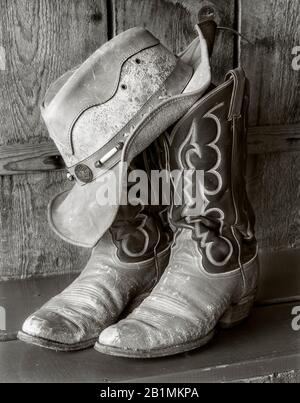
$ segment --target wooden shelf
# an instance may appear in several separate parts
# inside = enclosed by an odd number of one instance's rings
[[[0,282],[0,307],[4,308],[6,312],[6,331],[0,331],[0,341],[14,340],[18,331],[27,317],[38,309],[52,297],[56,295],[64,289],[76,278],[75,274],[59,276],[4,282]],[[261,275],[257,303],[259,305],[264,305],[282,302],[291,302],[298,300],[300,306],[300,273],[298,266],[300,250],[293,250],[275,253],[264,253],[260,255],[261,267]]]
[[[56,295],[66,288],[76,277],[76,275],[70,275],[58,276],[25,280],[21,280],[4,282],[0,282],[0,308],[5,311],[5,326],[0,326],[0,341],[8,341],[16,339],[17,332],[20,330],[24,321],[27,317],[38,309],[52,297]]]
[[[300,333],[292,330],[292,308],[300,302],[264,306],[260,304],[286,300],[299,296],[299,271],[295,271],[293,261],[299,259],[299,251],[294,251],[294,255],[280,253],[260,256],[263,267],[257,306],[249,320],[238,328],[228,331],[220,331],[211,344],[201,350],[181,356],[158,360],[142,361],[121,359],[104,356],[91,349],[83,352],[66,354],[57,353],[30,346],[14,340],[25,318],[62,290],[76,278],[76,274],[38,279],[4,282],[0,283],[0,307],[6,308],[6,331],[0,332],[0,340],[7,341],[0,343],[0,382],[154,382],[228,382],[253,378],[257,378],[261,381],[293,381],[299,379],[300,361]]]
[[[27,345],[17,341],[0,343],[0,382],[6,383],[15,382],[71,382],[81,383],[90,382],[94,383],[117,382],[230,382],[254,378],[270,379],[279,378],[277,374],[288,373],[287,379],[291,381],[299,374],[300,366],[300,332],[293,331],[291,325],[293,305],[289,304],[275,306],[263,307],[257,307],[248,321],[236,329],[225,331],[220,331],[211,344],[200,350],[187,354],[175,357],[152,360],[132,360],[122,359],[101,355],[92,349],[76,353],[58,353]],[[283,374],[280,379],[286,379]]]

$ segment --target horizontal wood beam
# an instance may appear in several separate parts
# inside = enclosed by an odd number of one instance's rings
[[[257,127],[250,127],[249,130],[248,140],[249,146],[249,154],[267,154],[271,153],[284,152],[291,152],[300,151],[300,123],[297,124],[289,125],[265,126]]]
[[[49,141],[41,144],[25,144],[21,145],[17,144],[6,146],[0,146],[0,175],[10,175],[30,173],[48,171],[64,169],[65,165],[54,143]]]
[[[52,141],[39,144],[31,144],[0,146],[0,175],[12,175],[65,169],[64,163],[56,147]],[[281,152],[291,152],[300,151],[300,124],[284,126],[274,126],[252,127],[249,130],[248,142],[250,154],[259,154]]]

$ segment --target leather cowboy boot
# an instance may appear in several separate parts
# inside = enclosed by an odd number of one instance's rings
[[[123,312],[142,300],[159,279],[169,260],[170,229],[164,225],[164,208],[121,204],[127,192],[127,167],[133,165],[154,167],[149,163],[157,149],[141,161],[139,156],[171,125],[175,123],[203,95],[210,83],[211,76],[206,42],[198,26],[198,37],[180,58],[174,55],[147,31],[141,28],[134,28],[116,37],[102,47],[82,65],[66,74],[51,86],[42,105],[42,113],[50,134],[62,155],[69,172],[68,178],[76,182],[72,190],[61,194],[54,198],[49,208],[49,221],[52,228],[60,238],[75,245],[94,249],[91,258],[81,276],[60,295],[56,297],[25,321],[19,337],[23,341],[52,349],[66,351],[82,349],[92,346],[103,329],[117,322]],[[103,205],[103,182],[107,182],[117,195],[114,201]]]
[[[169,265],[160,281],[151,294],[137,309],[124,320],[104,331],[100,337],[95,349],[106,354],[134,358],[146,358],[167,356],[189,351],[205,345],[213,336],[218,324],[225,327],[230,327],[240,323],[249,315],[255,298],[258,276],[257,244],[254,233],[254,215],[247,196],[245,180],[245,171],[247,155],[247,113],[249,100],[248,83],[242,70],[238,69],[229,73],[224,83],[213,90],[196,103],[174,129],[170,137],[170,171],[181,170],[204,171],[204,181],[196,182],[194,176],[189,189],[195,191],[198,186],[202,188],[202,204],[195,206],[195,201],[190,193],[186,195],[186,202],[179,205],[173,205],[171,211],[172,221],[177,230]],[[177,186],[175,194],[182,193],[182,188]]]
[[[38,311],[26,320],[18,337],[25,342],[60,351],[71,351],[87,348],[94,345],[101,330],[114,323],[124,311],[129,311],[140,304],[157,283],[168,264],[173,236],[173,232],[168,224],[166,208],[160,206],[140,205],[134,206],[120,206],[118,214],[113,224],[94,249],[87,265],[78,279],[59,295],[52,299]],[[144,158],[148,163],[154,160],[148,154],[157,155],[158,141],[132,162],[131,170],[145,170]],[[156,166],[151,165],[151,169],[160,169]]]

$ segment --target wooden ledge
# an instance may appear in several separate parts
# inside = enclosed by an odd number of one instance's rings
[[[11,175],[58,170],[64,169],[64,164],[54,143],[50,141],[44,143],[35,145],[31,144],[18,145],[0,146],[0,175]],[[259,154],[281,152],[291,152],[300,151],[300,124],[295,124],[286,126],[274,126],[252,127],[249,130],[248,142],[250,154]]]
[[[132,360],[117,358],[101,355],[92,349],[76,353],[58,353],[31,346],[18,341],[5,343],[0,343],[0,383],[49,383],[53,382],[78,383],[88,383],[129,382],[171,383],[248,382],[254,378],[257,383],[262,376],[262,382],[293,382],[299,379],[300,359],[300,332],[293,331],[291,325],[291,313],[293,306],[288,304],[276,306],[256,308],[251,317],[246,323],[232,330],[220,331],[212,342],[204,348],[185,354],[168,358],[149,360]]]

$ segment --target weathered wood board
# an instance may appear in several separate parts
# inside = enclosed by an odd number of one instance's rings
[[[161,41],[173,51],[178,53],[185,49],[196,36],[194,27],[202,17],[213,14],[218,25],[233,28],[235,19],[235,0],[212,1],[200,0],[126,0],[113,0],[113,8],[112,13],[114,25],[113,26],[113,33],[117,34],[127,29],[137,25],[144,26],[157,36]],[[214,81],[218,82],[223,79],[228,70],[233,68],[234,60],[234,36],[226,32],[220,31],[217,38],[216,46],[213,57],[213,63]]]
[[[221,5],[216,1],[182,1],[144,0],[140,1],[66,0],[55,2],[48,0],[41,0],[34,2],[27,0],[0,0],[1,16],[0,43],[6,50],[6,70],[0,72],[0,97],[6,101],[0,103],[0,146],[17,145],[22,159],[22,144],[36,145],[43,150],[43,144],[48,136],[40,117],[39,106],[49,84],[66,71],[81,62],[112,35],[132,26],[145,25],[165,43],[174,50],[180,51],[196,36],[193,27],[198,21],[199,17],[214,12],[219,24],[232,26],[234,19],[234,0],[223,1]],[[59,172],[40,173],[0,177],[0,229],[1,233],[0,246],[0,279],[25,278],[35,275],[60,274],[80,269],[87,257],[87,252],[72,247],[58,240],[48,228],[46,217],[46,206],[52,197],[67,186],[64,174]],[[223,77],[225,71],[233,66],[234,38],[223,33],[219,37],[219,44],[215,53],[215,64],[223,67],[217,69],[217,77]],[[3,163],[10,172],[18,168],[18,156],[14,165],[7,166],[4,159]],[[55,166],[54,160],[48,162]]]
[[[0,44],[5,50],[5,70],[0,71],[0,146],[29,144],[36,145],[48,139],[48,135],[41,120],[39,108],[48,86],[62,74],[82,61],[103,43],[107,40],[107,9],[105,0],[63,0],[59,1],[45,0],[0,0]],[[71,247],[55,237],[48,227],[46,216],[48,203],[53,196],[67,186],[64,173],[50,173],[28,174],[20,176],[4,176],[0,178],[0,279],[25,278],[35,275],[43,275],[57,273],[64,273],[80,269],[86,259],[86,252]]]
[[[299,1],[271,0],[264,2],[257,0],[241,0],[239,9],[235,0],[212,1],[202,0],[64,0],[57,2],[49,0],[30,1],[26,0],[0,0],[0,45],[5,49],[6,69],[0,71],[0,124],[0,163],[8,173],[14,173],[24,165],[34,171],[37,166],[58,168],[60,162],[48,156],[47,142],[49,137],[40,117],[39,106],[49,84],[67,70],[79,63],[110,37],[138,24],[147,27],[174,51],[179,52],[196,36],[193,27],[203,15],[214,14],[219,25],[234,28],[239,18],[241,31],[254,45],[240,39],[240,59],[252,83],[252,100],[250,114],[250,124],[249,151],[251,155],[249,167],[249,185],[257,217],[257,230],[261,248],[268,251],[300,247],[299,178],[300,157],[299,150],[299,124],[300,120],[299,89],[299,73],[292,69],[292,48],[300,44],[300,5]],[[63,172],[46,172],[40,173],[0,177],[0,279],[25,278],[35,275],[64,273],[81,268],[88,253],[63,243],[54,236],[48,227],[46,216],[46,206],[53,196],[68,185]],[[214,82],[221,80],[227,70],[233,67],[237,57],[236,46],[237,40],[229,31],[220,31],[213,59]],[[16,146],[16,161],[11,165],[5,157],[5,147]],[[41,149],[39,160],[31,160],[32,152],[36,156]]]
[[[292,69],[292,49],[300,43],[300,2],[296,0],[270,0],[266,1],[256,0],[241,0],[241,31],[254,45],[249,44],[245,41],[241,41],[241,62],[250,78],[252,90],[250,117],[250,126],[285,125],[300,123],[299,83],[300,72]],[[295,152],[285,153],[278,149],[276,154],[269,154],[265,153],[251,158],[249,179],[253,203],[257,214],[257,230],[261,248],[268,251],[299,247],[300,243],[300,156],[299,149],[295,147]],[[274,138],[274,143],[278,142],[279,132]],[[291,141],[298,143],[296,135]]]
[[[0,146],[0,175],[4,176],[9,175],[15,175],[27,173],[51,171],[56,170],[65,169],[65,165],[54,142],[50,140],[39,144],[27,144],[4,146]],[[248,145],[249,154],[260,154],[284,152],[291,152],[300,151],[300,124],[295,124],[287,126],[283,125],[254,127],[249,128]]]
[[[296,152],[300,152],[300,122],[295,124],[285,125],[281,125],[253,126],[249,128],[248,137],[248,150],[249,154],[266,154],[277,153]]]
[[[9,175],[18,175],[28,173],[40,172],[57,170],[66,168],[64,162],[55,145],[51,140],[40,144],[24,144],[22,145],[16,144],[8,146],[0,146],[0,175],[4,176]]]
[[[299,349],[300,333],[292,330],[291,323],[291,314],[293,305],[289,304],[256,308],[249,320],[240,326],[230,330],[218,332],[214,340],[208,345],[201,349],[177,356],[158,359],[144,360],[131,360],[102,355],[91,349],[75,353],[59,353],[18,342],[0,343],[0,355],[1,359],[0,374],[0,383],[54,383],[58,382],[85,383],[96,383],[99,391],[99,383],[109,384],[114,383],[188,383],[223,383],[243,381],[255,378],[259,382],[258,377],[263,377],[262,382],[289,382],[299,380],[300,358]]]

